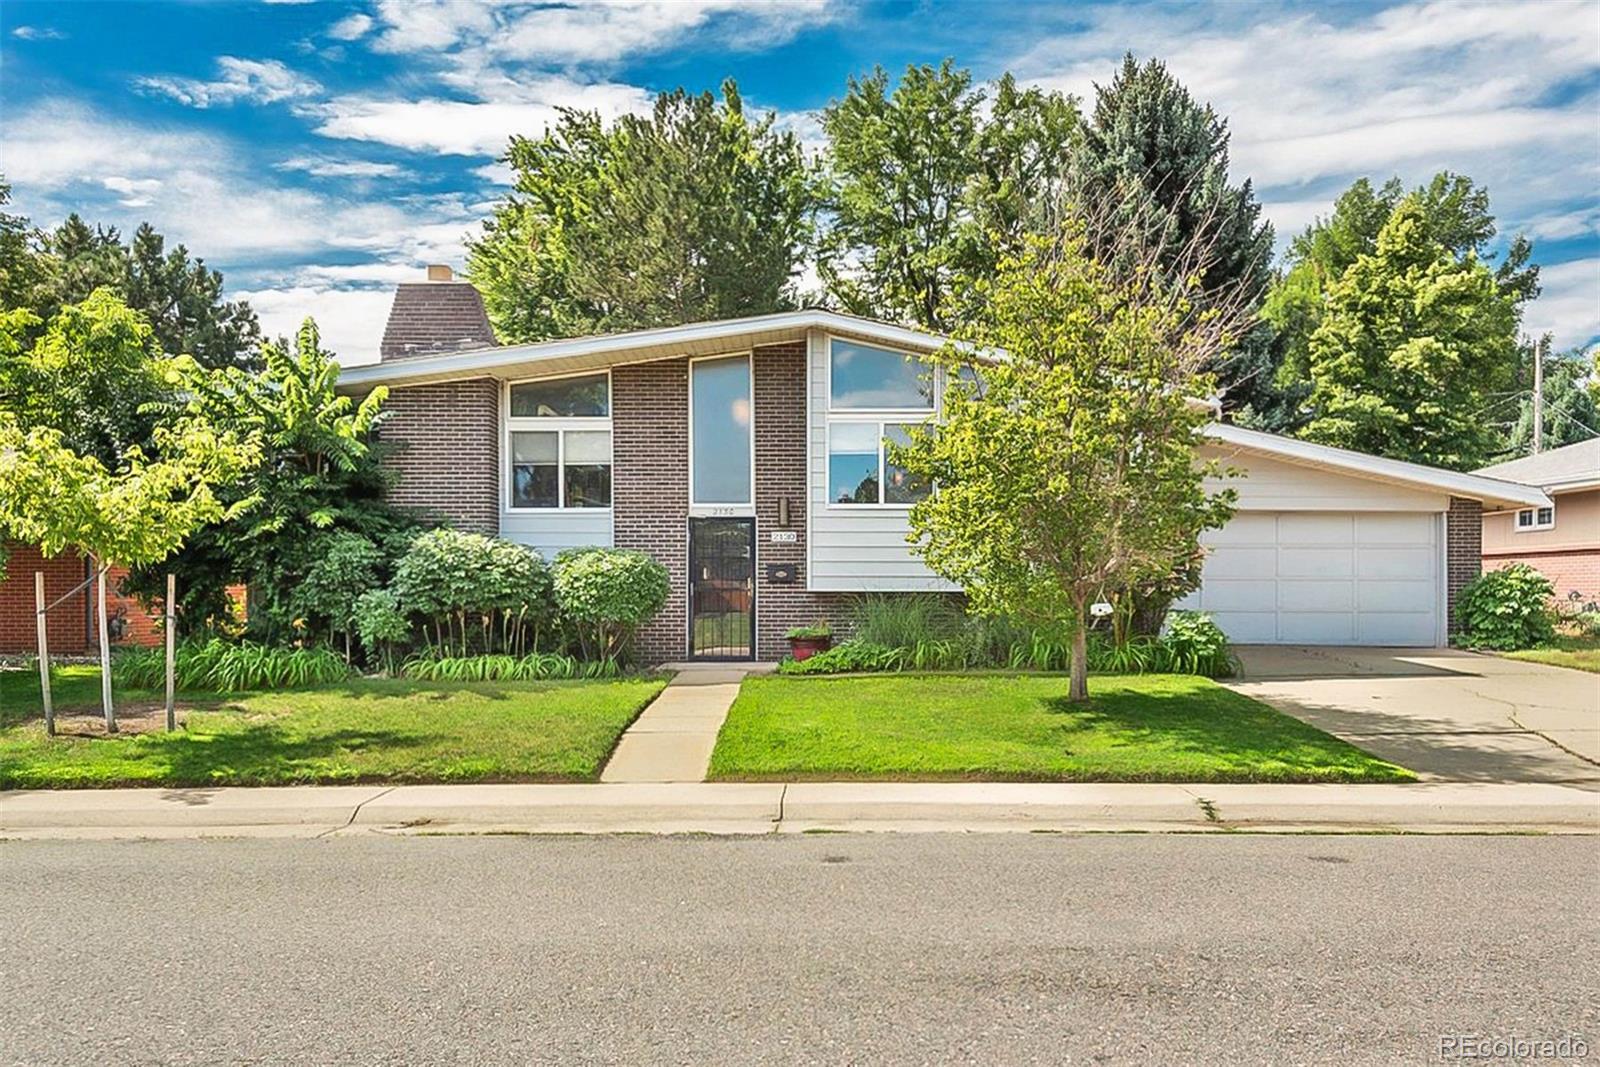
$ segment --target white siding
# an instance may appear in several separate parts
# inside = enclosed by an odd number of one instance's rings
[[[949,590],[956,588],[931,572],[912,552],[905,539],[909,528],[905,509],[828,507],[826,478],[827,424],[826,365],[829,336],[821,329],[808,332],[808,418],[809,452],[808,565],[807,588],[817,591],[882,592]]]
[[[509,511],[502,508],[500,520],[500,530],[502,538],[534,548],[547,560],[553,559],[556,554],[567,548],[597,546],[608,547],[612,545],[612,512],[608,509],[590,509],[540,512],[523,510]]]
[[[1234,488],[1238,495],[1237,510],[1443,511],[1448,507],[1448,495],[1405,487],[1216,447],[1201,448],[1201,457],[1221,460],[1224,466],[1243,471],[1245,476],[1207,482],[1207,489]]]

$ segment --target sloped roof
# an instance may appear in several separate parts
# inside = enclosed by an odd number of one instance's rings
[[[429,281],[418,283],[402,283],[397,288],[380,347],[380,360],[390,360],[494,346],[497,342],[480,294],[470,283]]]
[[[1600,437],[1483,468],[1476,472],[1482,475],[1534,485],[1549,490],[1569,490],[1600,486]]]

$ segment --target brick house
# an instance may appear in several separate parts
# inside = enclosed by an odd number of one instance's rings
[[[9,556],[4,575],[0,575],[0,654],[29,654],[37,652],[35,612],[35,572],[44,572],[46,603],[53,603],[93,575],[91,562],[81,554],[69,551],[45,558],[35,546],[12,542],[7,544]],[[68,597],[47,614],[47,638],[53,655],[92,655],[99,648],[94,619],[94,587],[92,583]],[[126,568],[113,568],[107,575],[107,609],[115,644],[153,646],[162,640],[160,615],[147,612],[134,598],[121,595],[118,588],[127,574]]]
[[[1478,474],[1522,483],[1542,490],[1551,498],[1548,506],[1514,507],[1485,513],[1483,520],[1483,566],[1492,570],[1516,562],[1529,564],[1550,578],[1558,598],[1567,599],[1575,592],[1580,603],[1600,601],[1600,437],[1484,468]]]
[[[639,635],[645,659],[779,658],[785,630],[824,618],[846,624],[851,600],[861,594],[956,590],[926,568],[907,542],[909,508],[926,489],[887,459],[885,445],[911,424],[937,418],[944,382],[924,361],[946,339],[897,325],[817,309],[529,344],[496,346],[475,289],[432,267],[427,282],[399,287],[378,363],[346,369],[339,388],[359,395],[382,383],[391,389],[380,437],[398,446],[390,460],[399,476],[392,500],[445,517],[456,526],[513,539],[549,557],[569,546],[608,545],[648,551],[672,577],[668,605]],[[1187,603],[1211,612],[1236,641],[1437,646],[1445,641],[1453,594],[1478,572],[1481,509],[1548,504],[1539,489],[1321,446],[1217,423],[1203,451],[1245,471],[1237,517],[1211,537],[1204,584]]]

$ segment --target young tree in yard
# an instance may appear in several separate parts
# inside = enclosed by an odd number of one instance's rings
[[[47,556],[74,547],[89,554],[96,566],[103,708],[108,732],[117,729],[111,697],[109,644],[106,629],[105,574],[110,567],[160,563],[180,547],[201,525],[226,518],[229,510],[218,497],[217,489],[234,481],[258,458],[254,443],[191,420],[177,426],[159,426],[152,432],[159,458],[147,459],[140,448],[130,448],[121,467],[110,469],[96,457],[81,455],[67,446],[60,431],[42,427],[24,430],[8,412],[0,416],[0,530],[7,536],[36,546]]]
[[[1235,186],[1229,182],[1229,136],[1226,121],[1191,95],[1157,59],[1140,64],[1129,54],[1110,83],[1100,87],[1072,163],[1071,195],[1097,213],[1122,213],[1166,236],[1158,264],[1172,285],[1187,285],[1182,269],[1197,242],[1213,249],[1192,296],[1198,305],[1245,300],[1255,312],[1271,281],[1273,230],[1262,217],[1249,180]],[[1280,424],[1285,398],[1274,389],[1275,369],[1271,330],[1258,321],[1238,336],[1212,367],[1229,413],[1271,426]],[[1105,262],[1123,251],[1106,245],[1093,250]]]
[[[1073,636],[1069,699],[1087,700],[1086,644],[1090,605],[1108,594],[1165,578],[1191,558],[1200,532],[1227,520],[1232,494],[1207,495],[1201,480],[1214,469],[1196,460],[1197,433],[1211,413],[1190,399],[1212,388],[1206,368],[1249,318],[1239,302],[1216,301],[1198,311],[1189,290],[1165,283],[1163,235],[1101,218],[1070,222],[1056,238],[1031,237],[1022,253],[1004,260],[994,281],[979,283],[974,302],[983,312],[957,329],[958,343],[940,353],[950,383],[938,427],[914,432],[909,445],[893,449],[894,460],[938,488],[911,509],[911,541],[933,570],[962,586],[978,613],[1015,616],[1038,626],[1069,625]],[[1117,271],[1091,256],[1120,233]],[[974,354],[994,353],[992,361],[974,363]],[[1195,255],[1190,268],[1204,266],[1205,256]]]
[[[945,330],[956,311],[947,304],[964,279],[991,277],[1001,255],[1018,250],[1023,234],[1048,229],[1079,118],[1071,99],[1037,89],[1019,89],[1009,74],[996,83],[992,108],[985,114],[985,91],[973,87],[971,74],[946,60],[939,66],[909,66],[892,92],[885,71],[849,81],[846,96],[826,109],[823,124],[828,137],[826,210],[831,222],[821,241],[820,273],[831,296],[851,312]]]
[[[731,79],[719,104],[711,94],[662,93],[649,117],[626,115],[607,125],[597,113],[563,110],[554,130],[539,138],[513,137],[507,159],[517,173],[515,189],[484,226],[484,235],[470,245],[468,269],[502,341],[518,342],[758,314],[793,307],[793,282],[809,244],[813,201],[812,181],[796,136],[773,129],[773,115],[752,122]]]
[[[1470,252],[1463,260],[1431,233],[1424,203],[1415,195],[1401,202],[1379,233],[1374,252],[1360,255],[1329,291],[1309,347],[1312,418],[1301,434],[1311,440],[1399,459],[1462,470],[1481,467],[1496,451],[1497,430],[1482,414],[1491,397],[1511,384],[1517,351],[1515,299],[1503,290],[1492,271]]]

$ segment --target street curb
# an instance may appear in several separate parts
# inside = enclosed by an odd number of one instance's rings
[[[1085,832],[1555,833],[1600,834],[1600,790],[1565,785],[1433,782],[1398,784],[1255,785],[1035,783],[736,783],[358,786],[264,788],[19,791],[0,793],[0,837],[23,839],[71,838],[312,837],[369,834],[760,834],[832,831]]]

